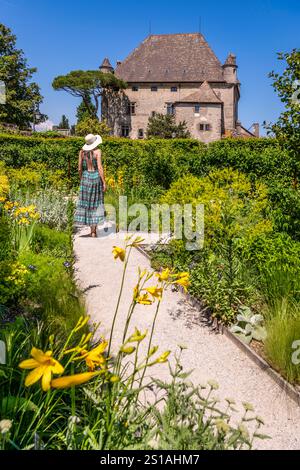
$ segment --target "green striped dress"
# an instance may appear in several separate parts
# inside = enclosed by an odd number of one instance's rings
[[[98,170],[97,161],[93,151],[90,152],[83,152],[82,161],[82,176],[80,186],[79,195],[75,215],[75,223],[78,225],[85,225],[89,226],[96,225],[104,221],[104,206],[103,183]]]

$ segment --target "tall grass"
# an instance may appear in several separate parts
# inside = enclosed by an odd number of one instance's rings
[[[284,269],[282,265],[278,264],[272,266],[262,274],[261,283],[267,306],[265,313],[267,336],[265,343],[265,352],[267,357],[275,368],[292,383],[300,383],[300,365],[292,362],[293,355],[294,351],[293,346],[294,342],[300,340],[300,271]]]

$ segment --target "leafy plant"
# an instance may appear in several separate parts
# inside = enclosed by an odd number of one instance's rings
[[[263,316],[259,314],[253,314],[249,307],[242,306],[239,308],[239,312],[236,318],[238,324],[231,326],[230,331],[239,337],[243,341],[248,344],[250,344],[252,340],[260,341],[264,341],[267,336],[267,329],[263,326],[264,320]]]

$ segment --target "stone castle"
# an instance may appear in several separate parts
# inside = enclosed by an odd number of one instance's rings
[[[145,139],[149,118],[156,113],[169,114],[174,114],[176,122],[185,121],[192,137],[200,140],[206,143],[220,139],[225,136],[244,137],[254,137],[259,135],[259,124],[253,124],[253,132],[246,130],[238,120],[238,106],[240,95],[240,83],[237,76],[236,56],[230,52],[223,66],[201,33],[197,33],[183,34],[150,35],[122,62],[118,62],[115,70],[107,57],[99,69],[104,72],[112,72],[119,78],[127,82],[128,86],[125,90],[117,92],[105,92],[102,99],[102,117],[111,129],[113,135],[135,139]]]

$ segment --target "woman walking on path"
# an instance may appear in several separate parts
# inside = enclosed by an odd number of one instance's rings
[[[101,158],[101,151],[97,148],[102,142],[102,138],[98,135],[88,134],[85,139],[85,144],[79,154],[79,159],[78,166],[79,176],[81,181],[78,201],[75,216],[75,223],[81,225],[88,225],[91,229],[91,236],[95,238],[97,235],[97,225],[104,220],[104,194],[106,190],[106,187],[103,168]]]

